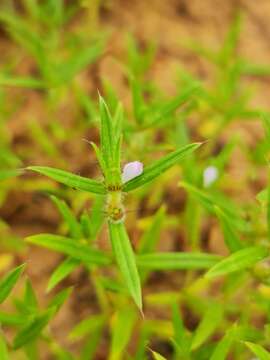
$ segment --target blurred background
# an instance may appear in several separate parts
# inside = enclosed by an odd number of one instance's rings
[[[95,198],[71,189],[66,189],[47,179],[23,170],[21,176],[13,177],[17,170],[30,165],[54,166],[88,177],[101,178],[93,151],[85,140],[98,142],[98,91],[104,96],[113,110],[120,99],[126,110],[126,145],[123,152],[123,161],[140,160],[147,164],[163,152],[192,141],[206,142],[199,159],[187,161],[182,172],[183,178],[202,186],[203,170],[210,166],[217,167],[219,179],[212,191],[219,191],[244,211],[245,220],[249,220],[248,236],[265,233],[255,196],[266,187],[269,144],[264,139],[264,131],[259,112],[268,113],[270,84],[270,2],[266,0],[257,2],[245,0],[149,0],[84,0],[42,0],[0,0],[0,157],[0,271],[4,273],[13,266],[27,261],[27,271],[41,304],[47,302],[46,287],[51,273],[62,259],[61,255],[40,248],[25,246],[24,237],[38,233],[65,233],[66,228],[56,207],[49,195],[54,194],[63,197],[78,216],[93,205]],[[223,234],[215,218],[207,213],[200,217],[195,211],[185,188],[177,188],[179,169],[173,169],[159,182],[126,199],[128,208],[127,225],[134,247],[144,230],[149,228],[153,215],[162,205],[167,215],[160,231],[160,250],[174,251],[200,248],[206,251],[224,255],[228,253],[223,241]],[[95,293],[89,284],[86,271],[79,268],[58,286],[75,285],[75,291],[53,323],[52,330],[59,342],[76,352],[81,345],[67,340],[67,334],[77,322],[98,309]],[[175,291],[183,285],[182,273],[155,272],[145,286],[145,294],[162,291]],[[197,98],[166,114],[162,119],[150,117],[165,101],[189,90],[195,84],[202,85],[203,91]],[[145,314],[161,320],[166,318],[166,309],[155,308],[155,299],[150,299]],[[155,349],[170,358],[170,344],[158,335],[153,341]],[[141,95],[144,99],[142,107],[150,109],[146,124],[134,105]],[[199,321],[187,307],[184,313],[187,327],[192,330]],[[102,248],[108,249],[107,231],[103,228],[98,236]],[[95,359],[106,359],[101,346]],[[102,342],[107,345],[109,337],[105,334]],[[208,288],[207,294],[216,291]]]

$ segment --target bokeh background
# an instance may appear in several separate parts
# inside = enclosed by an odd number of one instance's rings
[[[216,128],[217,114],[202,106],[199,113],[195,111],[187,115],[186,121],[192,141],[210,141],[209,156],[215,156],[234,135],[240,145],[233,148],[220,187],[233,201],[248,209],[254,205],[256,194],[267,185],[266,161],[262,143],[264,135],[260,117],[255,114],[258,109],[266,111],[269,107],[270,79],[270,2],[266,0],[255,1],[243,0],[148,0],[121,0],[64,1],[67,21],[51,26],[49,19],[33,19],[27,10],[29,1],[0,0],[0,169],[24,168],[29,165],[45,165],[58,167],[86,176],[98,178],[100,174],[93,152],[86,140],[98,142],[97,113],[95,107],[98,91],[113,102],[114,96],[121,100],[132,120],[132,100],[128,75],[131,68],[149,86],[165,97],[173,96],[181,90],[181,73],[186,72],[215,92],[222,80],[222,64],[217,65],[212,60],[222,47],[230,30],[237,21],[240,28],[235,47],[231,52],[231,62],[239,61],[242,72],[237,81],[237,88],[230,100],[231,105],[242,91],[248,99],[248,112],[237,115],[220,130]],[[60,187],[56,184],[29,172],[24,172],[21,176],[1,182],[0,199],[0,269],[3,273],[13,266],[27,261],[27,273],[31,279],[41,304],[46,303],[48,296],[45,292],[49,276],[63,257],[58,254],[24,244],[24,237],[41,232],[56,233],[65,231],[60,215],[48,195]],[[133,199],[127,199],[129,211],[127,225],[134,245],[149,223],[149,219],[162,204],[167,207],[168,222],[161,232],[160,250],[184,250],[189,248],[184,221],[180,225],[175,221],[184,211],[186,204],[186,192],[174,186],[179,176],[173,169],[154,190],[154,195],[141,194]],[[50,60],[65,59],[91,44],[100,48],[90,64],[83,66],[69,82],[49,90],[38,84],[15,81],[19,78],[42,79],[42,63],[32,54],[36,52],[23,41],[32,35],[42,36],[45,53],[47,45]],[[60,286],[75,285],[75,291],[52,324],[52,331],[62,344],[76,352],[80,345],[67,340],[67,334],[78,321],[97,311],[98,306],[86,272],[80,267]],[[157,127],[151,137],[152,144],[142,135],[137,135],[123,156],[127,161],[143,155],[146,162],[151,161],[151,152],[154,145],[174,146],[162,127]],[[206,251],[227,255],[218,223],[212,217],[205,217],[200,228],[200,238]],[[144,290],[145,294],[164,290],[172,291],[182,287],[182,276],[180,272],[160,273],[154,273]],[[75,213],[79,214],[86,208],[91,208],[92,198],[70,190],[64,193]],[[25,23],[29,32],[22,28],[18,30],[22,37],[16,35],[15,26],[4,14],[13,13]],[[154,341],[154,348],[170,358],[170,346],[168,342],[157,337]],[[148,306],[145,313],[158,319],[166,318],[166,310]],[[199,320],[186,308],[185,321],[190,329],[194,328]],[[104,350],[108,344],[106,334],[96,359],[105,359]],[[106,229],[100,233],[100,245],[108,248]],[[139,66],[136,62],[136,53],[145,56],[144,64]],[[55,17],[48,2],[47,16]],[[225,104],[219,103],[219,114]],[[55,72],[61,71],[61,65],[55,68]],[[47,76],[54,80],[53,71]],[[252,216],[261,216],[254,210]]]

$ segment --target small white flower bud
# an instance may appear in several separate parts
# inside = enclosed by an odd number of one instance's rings
[[[133,161],[126,164],[123,169],[122,176],[122,182],[125,183],[130,180],[142,174],[143,170],[143,165],[141,162],[137,161]]]
[[[210,166],[206,168],[203,173],[203,183],[204,187],[208,187],[217,180],[219,174],[218,169],[214,166]]]

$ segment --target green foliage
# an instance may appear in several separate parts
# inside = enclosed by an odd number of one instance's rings
[[[263,347],[258,344],[256,344],[249,342],[245,342],[245,343],[250,350],[251,350],[253,354],[257,356],[259,360],[269,360],[270,358],[270,353],[263,348]]]
[[[193,143],[195,144],[190,144],[171,153],[158,160],[144,169],[144,172],[140,175],[131,180],[124,184],[123,189],[126,193],[148,183],[160,175],[171,167],[179,162],[185,157],[189,155],[198,148],[202,144],[198,143]]]
[[[24,268],[24,264],[23,264],[9,272],[0,282],[0,303],[3,303],[5,300],[9,295],[13,288],[16,284]]]
[[[252,246],[254,247],[249,247],[238,251],[234,253],[225,259],[220,261],[215,265],[204,275],[208,278],[213,278],[218,276],[225,275],[230,273],[247,269],[268,256],[269,256],[269,249],[265,247],[261,246]]]
[[[41,234],[37,235],[34,235],[27,238],[27,242],[37,245],[59,252],[63,253],[83,262],[88,266],[95,264],[100,265],[107,265],[111,263],[111,259],[107,255],[102,252],[97,250],[91,249],[85,244],[76,242],[72,239],[65,237],[57,235],[45,234]]]
[[[133,251],[127,234],[125,228],[123,224],[109,224],[110,238],[112,246],[116,260],[124,278],[126,285],[130,292],[130,293],[140,310],[142,310],[142,298],[140,280]]]

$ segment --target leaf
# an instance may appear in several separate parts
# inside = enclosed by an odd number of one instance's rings
[[[121,152],[121,139],[122,127],[123,113],[122,106],[119,104],[113,119],[108,108],[103,98],[100,96],[99,100],[100,112],[101,125],[100,138],[101,146],[102,160],[96,148],[95,150],[98,158],[103,170],[106,182],[110,184],[121,184],[120,156]],[[106,164],[106,171],[103,169]],[[102,164],[104,160],[105,165]]]
[[[15,326],[24,325],[25,323],[29,318],[29,316],[23,315],[12,314],[3,312],[0,312],[0,323],[4,325]]]
[[[57,74],[56,72],[57,85],[61,84],[65,84],[67,82],[73,80],[74,76],[85,68],[97,59],[97,57],[101,55],[103,48],[103,44],[101,41],[94,44],[89,45],[91,46],[86,46],[82,48],[78,51],[77,48],[73,55],[68,60],[56,67]]]
[[[192,270],[201,269],[205,269],[210,268],[214,265],[217,264],[221,257],[216,255],[203,253],[196,253],[178,252],[180,253],[172,252],[164,252],[162,253],[151,253],[149,254],[137,255],[137,263],[139,267],[144,269],[161,270],[177,270],[175,269],[185,270],[194,269]]]
[[[132,332],[136,319],[136,314],[134,308],[128,307],[124,307],[126,308],[121,307],[117,312],[113,320],[112,327],[112,335],[111,346],[110,350],[109,359],[120,359],[123,357],[123,353],[130,339]]]
[[[15,177],[21,174],[22,172],[22,170],[18,169],[19,170],[13,169],[11,170],[0,170],[0,181],[3,181],[12,177]]]
[[[159,108],[153,116],[153,109],[151,109],[150,114],[151,115],[147,115],[152,119],[148,122],[147,121],[147,126],[154,126],[176,110],[183,104],[187,101],[190,100],[192,95],[199,90],[199,88],[198,84],[193,84],[188,87],[181,93],[161,106]]]
[[[37,166],[31,166],[26,169],[37,172],[65,185],[73,188],[97,194],[104,194],[106,193],[104,185],[101,183],[92,179],[85,178],[78,175],[58,169],[49,167]]]
[[[54,271],[51,275],[48,284],[47,288],[47,292],[51,291],[56,285],[70,274],[74,269],[80,265],[80,260],[70,257],[61,262],[60,264]]]
[[[18,333],[15,338],[13,342],[13,347],[14,349],[18,349],[28,343],[31,342],[36,339],[44,328],[48,323],[51,317],[51,310],[49,310],[42,314],[37,316],[32,320],[27,323]]]
[[[115,257],[128,289],[137,306],[142,310],[142,300],[140,280],[133,251],[130,241],[123,223],[116,224],[110,223],[109,224],[110,239]]]
[[[221,322],[223,313],[223,309],[221,305],[217,303],[210,303],[205,313],[204,314],[202,319],[199,325],[196,329],[192,340],[191,349],[194,350],[201,346],[208,338],[212,335],[219,324]]]
[[[107,265],[111,263],[111,259],[104,253],[100,251],[96,250],[90,248],[86,245],[76,242],[72,239],[65,237],[57,235],[47,234],[40,234],[38,235],[34,235],[27,238],[26,239],[27,242],[47,248],[70,256],[85,263],[87,266],[92,265]]]
[[[46,83],[42,80],[31,77],[20,77],[10,76],[4,75],[6,76],[1,75],[0,78],[0,85],[3,86],[14,87],[18,87],[34,89],[43,89],[47,87]]]
[[[222,260],[212,267],[205,275],[206,278],[212,278],[223,275],[242,270],[246,269],[252,266],[269,255],[269,251],[266,247],[260,246],[252,246],[235,252],[226,258]]]
[[[10,357],[9,356],[7,347],[6,342],[2,333],[1,331],[0,333],[0,348],[1,360],[10,360]]]
[[[167,359],[160,354],[150,349],[151,352],[153,356],[154,360],[165,360]]]
[[[105,319],[104,315],[94,315],[83,320],[73,328],[69,335],[70,340],[75,340],[80,339],[89,334],[95,333],[96,331],[104,325]]]
[[[91,226],[90,233],[90,240],[93,241],[95,240],[101,228],[104,221],[104,216],[103,212],[104,206],[104,200],[103,196],[96,196],[92,205],[92,209],[89,216],[89,222]]]
[[[234,328],[228,330],[224,336],[218,343],[215,348],[211,356],[210,360],[225,360],[230,350],[230,348],[235,338],[235,327],[232,327]]]
[[[31,312],[32,312],[38,309],[38,302],[31,283],[29,279],[27,279],[25,287],[24,300],[25,305],[29,308]]]
[[[270,353],[264,349],[261,345],[249,342],[245,342],[246,346],[252,351],[254,355],[258,357],[259,360],[270,360]]]
[[[57,313],[64,303],[69,297],[73,289],[73,287],[69,287],[64,289],[55,295],[50,302],[48,306],[48,311],[50,311],[51,317],[55,315]]]
[[[168,154],[162,158],[156,161],[151,165],[145,168],[142,174],[127,182],[123,186],[123,191],[128,192],[137,188],[151,181],[160,175],[171,167],[176,164],[185,157],[189,155],[199,147],[202,143],[194,143],[183,147],[175,151]]]
[[[179,307],[177,303],[174,302],[172,306],[172,320],[174,331],[174,342],[176,346],[176,350],[179,357],[182,357],[186,359],[189,359],[190,346],[190,338],[187,336],[185,328],[179,311]]]
[[[222,230],[223,228],[224,239],[227,246],[230,251],[230,252],[234,252],[243,248],[243,246],[234,228],[228,218],[225,214],[218,206],[214,206],[215,211],[218,218],[221,224]]]
[[[23,270],[24,270],[25,264],[22,264],[8,273],[0,282],[0,304],[4,302],[4,301],[8,296],[17,282]]]
[[[100,136],[101,151],[105,163],[108,168],[112,165],[113,151],[113,129],[112,118],[108,108],[103,98],[100,95],[99,100],[99,107],[101,123]]]
[[[138,253],[142,254],[144,253],[148,253],[154,251],[156,243],[158,241],[161,229],[165,216],[165,207],[161,206],[159,210],[156,213],[151,220],[151,224],[147,230],[144,233],[140,241],[138,249]]]
[[[63,200],[61,200],[54,196],[51,196],[51,198],[56,205],[64,220],[67,223],[71,237],[76,238],[74,239],[79,239],[83,236],[82,235],[80,224],[67,205]]]

